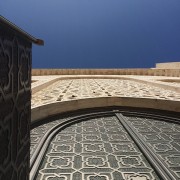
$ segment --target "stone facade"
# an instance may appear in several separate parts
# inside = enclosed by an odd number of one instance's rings
[[[180,176],[178,168],[180,163],[179,156],[180,149],[179,138],[180,131],[179,120],[180,105],[180,82],[179,73],[177,77],[167,76],[163,76],[118,75],[115,70],[101,70],[103,71],[91,70],[87,71],[83,70],[78,71],[68,70],[64,71],[60,70],[38,70],[42,76],[32,76],[32,108],[31,151],[31,163],[30,180],[52,179],[85,180],[118,180],[179,179]],[[76,110],[81,110],[79,115]],[[62,76],[57,74],[63,72]],[[101,74],[106,72],[106,76]],[[164,110],[162,111],[153,111],[155,110]],[[148,108],[143,110],[141,108]],[[90,108],[96,108],[95,110]]]
[[[110,106],[123,106],[147,108],[166,110],[171,111],[180,112],[180,81],[179,77],[155,76],[145,76],[123,75],[61,75],[51,76],[34,76],[31,78],[35,81],[32,90],[32,121],[43,118],[46,116],[52,115],[58,113],[86,108]]]
[[[33,76],[31,80],[31,52],[32,42],[43,45],[43,41],[34,38],[23,31],[3,18],[0,18],[0,131],[0,179],[9,180],[28,180],[30,171],[30,179],[54,178],[73,179],[112,179],[112,177],[119,179],[159,179],[178,179],[180,176],[178,169],[179,163],[179,135],[180,129],[178,125],[179,119],[168,116],[165,121],[164,116],[155,115],[150,120],[146,117],[141,119],[142,114],[138,117],[125,116],[121,110],[114,110],[108,114],[107,112],[93,114],[61,118],[55,121],[49,122],[36,127],[31,132],[31,161],[30,158],[30,125],[42,119],[61,113],[89,108],[104,107],[112,107],[119,106],[124,107],[149,108],[158,110],[162,110],[180,113],[180,69],[88,69],[54,69],[32,70]],[[134,154],[123,149],[127,144],[113,144],[116,139],[111,137],[114,132],[117,132],[119,136],[125,135],[130,146],[138,156],[134,157]],[[92,158],[89,153],[86,158],[79,148],[84,142],[83,151],[90,151],[94,153]],[[95,139],[88,133],[96,133],[96,139],[100,145],[89,146]],[[74,144],[63,139],[67,135],[71,138],[76,137],[77,141]],[[65,166],[69,166],[69,170],[74,172],[62,174],[57,172],[62,172]],[[60,148],[61,157],[55,157],[53,150],[58,151],[57,148]],[[116,150],[120,153],[128,152],[127,157],[125,157],[121,154],[116,156],[114,152]],[[64,153],[64,151],[75,151],[76,157]],[[38,175],[37,170],[43,159],[43,165]],[[94,171],[99,168],[95,175],[91,172],[93,166]],[[102,151],[99,158],[95,151]],[[138,166],[143,169],[143,173],[137,170]],[[125,171],[118,171],[125,166]],[[32,102],[31,99],[31,83],[32,85]],[[149,146],[145,141],[150,139]],[[156,121],[160,117],[163,122]],[[110,174],[106,173],[106,170],[111,170]],[[149,147],[152,147],[153,152],[149,151]],[[83,165],[79,171],[80,165],[80,161]],[[121,166],[114,166],[115,162]],[[134,173],[131,172],[131,168],[134,168]],[[89,122],[83,122],[90,118]],[[48,174],[52,169],[52,175]],[[139,145],[135,147],[134,142]],[[49,154],[45,155],[47,149]],[[77,159],[82,157],[83,161]],[[162,163],[163,158],[166,164]],[[142,128],[144,124],[148,126]],[[76,148],[70,148],[71,145]],[[53,149],[52,146],[58,146]],[[81,138],[78,134],[82,134]],[[147,139],[140,138],[141,136]],[[118,138],[118,141],[123,140]],[[74,163],[73,167],[70,165]],[[57,171],[55,174],[55,167]],[[64,143],[63,147],[60,146]],[[78,158],[74,160],[70,159]]]
[[[49,75],[137,75],[154,76],[167,76],[180,77],[180,69],[155,69],[157,68],[147,69],[142,68],[140,69],[33,69],[32,71],[32,75],[36,76]]]

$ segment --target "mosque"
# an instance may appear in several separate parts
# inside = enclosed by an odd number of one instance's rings
[[[176,180],[180,179],[180,62],[156,64],[154,68],[148,69],[32,69],[31,65],[32,59],[32,44],[43,45],[43,40],[35,38],[4,18],[0,16],[0,141],[1,145],[0,152],[0,180],[121,180]]]

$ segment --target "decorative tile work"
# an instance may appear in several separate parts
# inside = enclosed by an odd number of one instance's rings
[[[69,80],[60,80],[56,82],[50,86],[32,95],[32,108],[46,104],[47,104],[59,101],[68,101],[72,100],[88,98],[97,97],[106,97],[110,96],[121,97],[134,97],[143,98],[160,99],[173,100],[180,101],[180,93],[175,92],[170,90],[166,90],[162,88],[156,87],[152,86],[154,85],[149,85],[133,81],[133,80],[111,79],[73,79]]]
[[[0,28],[0,179],[17,180],[29,180],[28,172],[29,174],[29,155],[30,139],[29,130],[31,114],[31,105],[30,101],[31,97],[31,44],[16,34],[7,29],[1,23]]]
[[[30,153],[31,158],[33,154],[34,153],[36,148],[37,148],[37,146],[40,142],[40,141],[47,131],[49,130],[56,125],[62,122],[67,120],[69,118],[65,118],[63,119],[62,117],[62,119],[50,122],[39,126],[31,130],[30,135],[31,138]]]
[[[108,117],[92,119],[87,121],[84,121],[68,127],[57,134],[51,142],[45,157],[43,161],[38,175],[36,179],[41,180],[45,179],[50,180],[60,179],[65,180],[75,179],[80,180],[122,180],[120,179],[134,180],[138,179],[147,180],[159,179],[143,155],[115,116],[111,116],[113,117]]]
[[[127,117],[128,122],[130,122],[131,126],[133,126],[137,132],[141,135],[144,140],[152,150],[156,151],[155,152],[162,160],[172,171],[176,173],[176,174],[180,179],[180,130],[180,126],[177,124],[167,122],[163,121],[154,120],[145,118],[129,117]]]

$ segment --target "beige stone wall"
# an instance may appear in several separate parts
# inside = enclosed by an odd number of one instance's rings
[[[156,64],[156,68],[161,69],[180,69],[180,62],[168,62],[166,63],[158,63]]]
[[[31,80],[35,81],[32,90],[32,120],[36,120],[59,113],[75,110],[86,108],[98,107],[115,106],[124,106],[135,107],[148,108],[180,112],[180,77],[151,76],[117,75],[57,75],[55,76],[33,76]]]
[[[32,75],[34,76],[53,75],[136,75],[153,76],[165,76],[180,77],[180,69],[33,69],[32,71]]]

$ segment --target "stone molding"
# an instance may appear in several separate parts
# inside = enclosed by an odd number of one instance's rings
[[[62,113],[78,110],[91,108],[106,107],[111,107],[116,106],[127,107],[146,108],[159,110],[163,110],[175,112],[180,112],[180,102],[178,101],[173,101],[158,99],[139,98],[127,97],[98,97],[96,98],[90,98],[75,100],[61,102],[57,102],[40,106],[38,107],[32,108],[31,113],[32,118],[31,121],[32,122],[55,115]]]
[[[152,76],[165,76],[180,77],[180,69],[145,69],[141,68],[143,69],[32,69],[32,74],[33,76],[52,75],[135,75]]]

